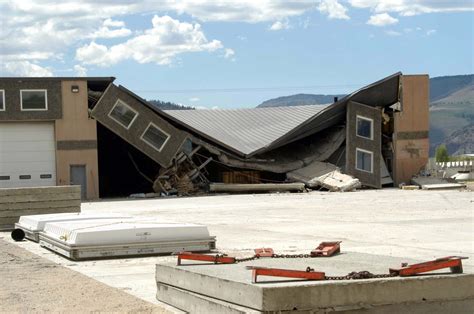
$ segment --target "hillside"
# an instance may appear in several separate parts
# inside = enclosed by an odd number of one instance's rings
[[[474,131],[472,127],[474,123],[474,75],[465,75],[434,77],[430,79],[430,155],[433,155],[437,146],[443,143],[447,145],[450,154],[467,153],[473,153],[474,139]],[[285,96],[272,99],[266,101],[257,106],[258,107],[296,106],[301,105],[324,104],[333,102],[334,97],[342,97],[345,95],[327,95],[305,94],[297,94],[295,95]]]
[[[285,96],[276,98],[265,101],[258,105],[257,108],[270,107],[295,106],[310,105],[325,104],[334,103],[334,97],[342,98],[346,95],[333,95],[311,94],[295,94],[297,95]]]
[[[162,110],[194,110],[195,108],[193,107],[181,105],[169,102],[165,102],[158,100],[148,100],[149,103],[153,105]]]
[[[458,91],[462,89],[473,85],[474,75],[458,75],[454,76],[447,76],[435,77],[430,79],[430,102],[435,102],[447,97],[449,97]]]
[[[446,84],[448,88],[443,87],[444,91],[448,89],[452,92],[448,95],[430,103],[430,153],[434,155],[434,151],[437,146],[444,143],[447,147],[450,154],[469,153],[473,152],[472,148],[474,145],[474,130],[472,126],[474,123],[474,89],[473,76],[470,75],[470,85],[465,85],[466,80],[457,80],[461,84],[459,89],[454,89],[451,83],[455,82],[456,80],[443,78],[437,82]],[[436,93],[437,84],[430,88]],[[436,95],[443,95],[440,92]],[[463,139],[464,143],[460,140]]]
[[[474,124],[471,124],[455,131],[443,140],[449,152],[453,155],[465,154],[474,152]]]

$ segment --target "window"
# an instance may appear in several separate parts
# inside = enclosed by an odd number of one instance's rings
[[[0,176],[0,180],[10,180],[10,176],[2,176],[4,175]]]
[[[48,109],[47,102],[47,90],[20,90],[21,110],[26,111],[43,111]]]
[[[121,100],[117,100],[117,101],[113,107],[108,116],[123,126],[127,129],[129,129],[133,122],[135,120],[138,115],[138,113],[129,106],[122,101]]]
[[[40,177],[40,179],[51,179],[52,177],[52,175],[50,174],[41,174]]]
[[[155,125],[151,123],[149,125],[143,134],[141,138],[144,141],[148,144],[156,149],[156,150],[161,151],[164,146],[168,140],[170,136]]]
[[[19,178],[20,180],[31,179],[31,175],[20,175]]]
[[[356,123],[357,129],[356,128],[357,134],[357,136],[365,138],[372,140],[373,138],[373,121],[372,119],[361,116],[357,116],[356,119],[357,119]]]
[[[5,92],[4,90],[0,90],[0,111],[5,111]]]
[[[358,170],[367,172],[372,173],[373,171],[373,154],[372,152],[356,148],[356,169]]]

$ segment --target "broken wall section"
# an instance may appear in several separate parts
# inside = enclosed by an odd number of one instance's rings
[[[177,129],[159,115],[156,111],[151,109],[146,103],[123,88],[110,84],[90,114],[103,125],[145,154],[163,167],[167,167],[171,165],[173,160],[188,136],[186,132]],[[152,145],[155,143],[159,143],[159,145]]]
[[[417,174],[427,165],[429,157],[429,75],[401,75],[402,89],[402,111],[394,113],[394,132],[393,136],[394,150],[394,180],[396,185],[405,182],[409,182],[412,177]]]

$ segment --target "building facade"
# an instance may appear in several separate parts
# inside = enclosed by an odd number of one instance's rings
[[[114,80],[114,78],[0,78],[0,188],[11,187],[66,185],[82,185],[82,199],[95,199],[99,197],[98,182],[97,142],[96,121],[90,118],[88,90],[95,89],[102,89]]]
[[[222,180],[224,172],[240,173],[251,171],[258,180],[287,181],[292,171],[305,171],[310,180],[320,172],[319,166],[325,163],[324,169],[339,168],[345,173],[357,177],[364,186],[375,188],[406,183],[427,164],[429,151],[429,79],[427,75],[404,75],[397,73],[358,90],[331,104],[312,106],[226,110],[211,110],[163,111],[121,86],[115,86],[113,77],[93,78],[0,78],[0,187],[18,187],[80,184],[83,199],[95,199],[99,197],[120,196],[146,191],[188,194],[197,187],[203,191],[207,183]]]

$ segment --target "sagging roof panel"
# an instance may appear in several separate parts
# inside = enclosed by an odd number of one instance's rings
[[[270,150],[318,132],[328,127],[335,125],[345,119],[346,107],[349,101],[356,101],[371,106],[385,107],[393,104],[399,101],[399,88],[401,72],[398,72],[362,88],[350,94],[336,102],[328,106],[323,110],[283,136],[266,149]]]
[[[217,143],[241,155],[250,155],[269,146],[277,140],[323,110],[328,105],[312,105],[306,106],[264,108],[215,110],[168,110],[164,112],[182,123],[201,135],[211,139]]]

